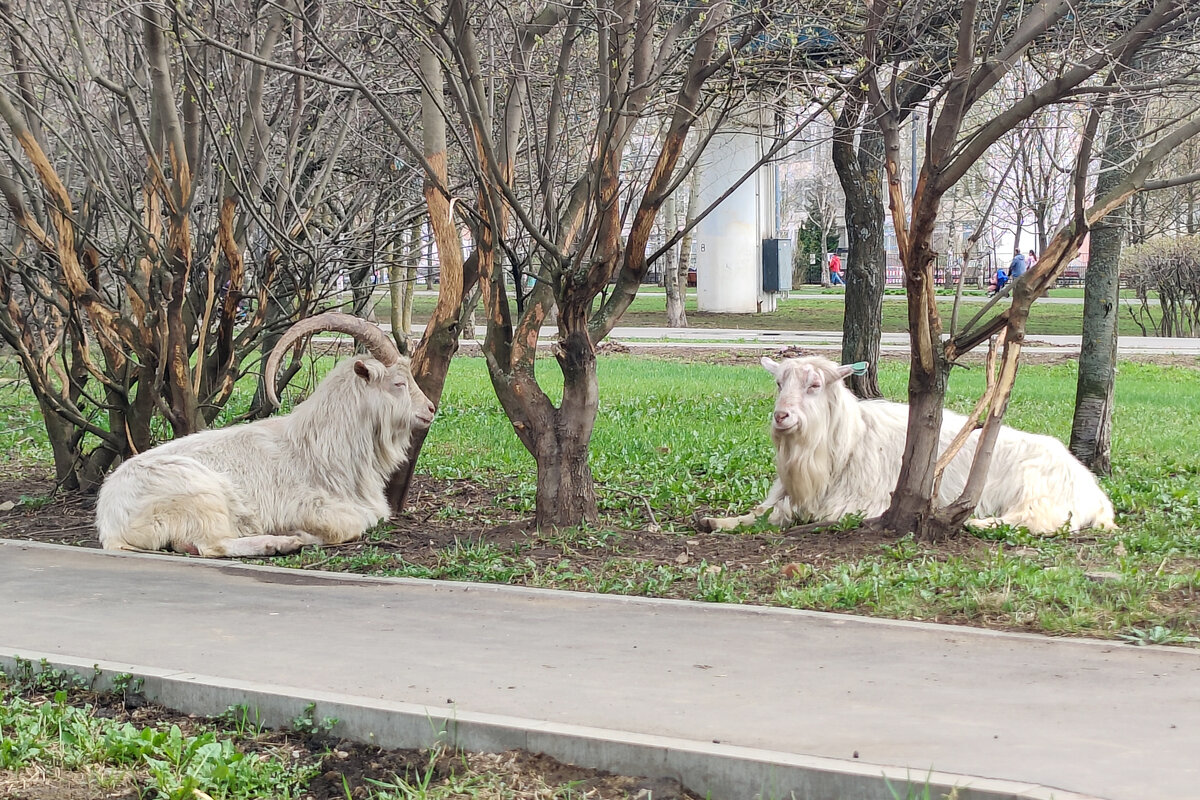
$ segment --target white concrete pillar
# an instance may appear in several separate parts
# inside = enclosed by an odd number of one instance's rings
[[[775,236],[775,169],[769,164],[759,169],[698,224],[696,238],[698,310],[729,313],[755,313],[775,310],[775,295],[762,292],[762,239]],[[764,136],[765,128],[757,123],[715,134],[704,155],[700,197],[701,208],[706,208],[726,191],[760,159],[768,143]]]

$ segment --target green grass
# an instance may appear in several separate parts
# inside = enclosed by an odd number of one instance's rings
[[[668,516],[684,516],[699,503],[710,505],[733,504],[765,491],[771,477],[769,447],[762,424],[771,405],[773,384],[762,370],[617,357],[600,360],[601,407],[593,439],[591,462],[597,481],[626,493],[601,492],[601,509],[618,512],[627,510],[640,520],[640,497]],[[467,478],[485,474],[505,478],[506,485],[496,502],[532,512],[534,494],[532,460],[516,438],[493,393],[481,359],[455,359],[436,425],[432,428],[421,458],[422,468],[437,478]],[[538,375],[556,402],[561,394],[561,374],[551,361],[539,359]],[[710,384],[720,391],[704,391]]]
[[[283,731],[268,731],[258,721],[258,710],[236,705],[215,718],[198,718],[147,705],[141,698],[128,713],[125,701],[136,694],[138,682],[127,675],[114,677],[114,694],[96,693],[89,678],[21,660],[10,675],[0,671],[0,797],[74,797],[136,797],[142,800],[288,800],[333,792],[358,800],[448,800],[475,797],[508,800],[531,797],[568,799],[617,794],[601,787],[636,784],[636,779],[575,769],[579,779],[563,780],[562,767],[542,758],[457,752],[443,743],[421,750],[384,750],[368,745],[356,745],[328,737],[333,720],[314,717],[311,705]]]
[[[841,299],[819,300],[789,298],[779,302],[777,311],[771,313],[744,315],[695,311],[695,301],[688,302],[688,319],[690,327],[796,331],[841,331],[843,324],[844,305]],[[1027,326],[1027,335],[1034,337],[1041,335],[1078,335],[1082,328],[1083,310],[1082,305],[1034,304]],[[665,317],[665,299],[653,296],[640,296],[620,320],[622,326],[661,326]],[[902,297],[897,297],[892,301],[884,302],[882,313],[882,330],[889,334],[907,331],[907,309]],[[1131,336],[1140,335],[1138,326],[1126,315],[1119,322],[1119,334]],[[983,306],[978,303],[966,303],[960,310],[960,326],[966,323]],[[937,302],[944,326],[948,328],[953,304],[950,299]]]
[[[16,775],[79,774],[97,795],[126,794],[133,787],[140,797],[174,800],[197,798],[196,789],[217,800],[253,800],[266,797],[284,800],[300,796],[300,787],[317,774],[312,763],[295,763],[289,751],[249,753],[230,737],[201,723],[186,732],[178,726],[141,726],[99,715],[92,702],[71,700],[78,692],[77,685],[59,689],[47,697],[26,698],[11,680],[0,676],[0,772]]]

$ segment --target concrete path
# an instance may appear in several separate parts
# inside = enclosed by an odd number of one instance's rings
[[[807,293],[794,291],[787,294],[787,299],[810,301],[837,299],[844,297],[844,293]],[[1038,305],[1084,305],[1084,297],[1062,297],[1050,296],[1040,298],[1036,301]],[[965,303],[983,304],[990,300],[990,296],[975,294],[964,294],[961,300]],[[1121,297],[1120,302],[1123,314],[1126,306],[1136,309],[1141,306],[1141,301],[1131,297]],[[907,302],[907,296],[903,294],[886,294],[882,297],[884,302]],[[949,302],[954,300],[953,295],[939,295],[937,299]],[[1148,298],[1148,305],[1158,306],[1160,301],[1156,298]],[[436,291],[429,294],[436,295]]]
[[[617,326],[607,338],[632,347],[712,347],[757,350],[795,346],[808,349],[840,351],[842,335],[841,331],[774,331],[753,327],[753,315],[747,317],[747,327],[742,329],[677,328]],[[1118,345],[1121,356],[1152,355],[1200,356],[1200,338],[1136,337],[1120,337]],[[1029,335],[1022,352],[1030,353],[1070,355],[1079,353],[1081,336],[1047,335]],[[907,353],[910,346],[907,333],[883,333],[881,340],[881,351],[893,353]],[[552,345],[558,329],[548,325],[541,330],[540,343],[546,346]],[[462,347],[478,347],[486,334],[486,328],[477,326],[475,340],[461,340]],[[414,325],[414,333],[420,334],[425,328],[421,325]],[[987,352],[984,346],[979,352]]]
[[[819,293],[800,289],[787,293],[786,298],[790,300],[813,301],[830,301],[844,299],[844,292]],[[1084,305],[1084,297],[1061,297],[1051,296],[1039,298],[1037,304],[1064,305]],[[977,294],[964,294],[961,300],[965,303],[983,304],[990,300],[989,296]],[[883,302],[908,302],[905,294],[891,293],[883,296]],[[1134,308],[1140,307],[1141,301],[1135,298],[1123,297],[1120,303],[1122,307],[1128,306]],[[644,288],[639,290],[638,297],[653,296],[663,296],[663,290],[648,291]],[[419,296],[437,296],[438,292],[433,290],[418,289],[415,294]],[[1158,306],[1160,301],[1156,298],[1148,298],[1148,304]],[[939,300],[952,301],[954,296],[939,296]],[[688,297],[694,300],[696,295],[694,290],[688,290]]]
[[[722,346],[738,344],[756,347],[777,345],[781,347],[792,345],[816,349],[829,348],[840,349],[842,335],[840,331],[769,331],[751,327],[741,330],[725,329],[625,327],[617,326],[609,336],[623,342],[660,340],[666,342],[695,344],[703,342]],[[1121,355],[1151,354],[1200,355],[1200,338],[1134,337],[1120,337],[1118,345]],[[1082,336],[1046,335],[1029,335],[1026,340],[1024,352],[1054,352],[1065,354],[1079,353]],[[909,347],[908,333],[883,333],[880,348],[886,352],[907,352]],[[553,336],[557,329],[543,329],[547,336]],[[481,338],[487,332],[483,330],[476,334]]]
[[[190,680],[267,685],[303,696],[323,692],[379,703],[413,704],[440,714],[493,715],[544,726],[568,725],[630,736],[828,759],[877,778],[882,765],[903,768],[918,779],[933,770],[1055,788],[1008,797],[1074,797],[1074,793],[1119,800],[1200,798],[1200,651],[1002,634],[966,628],[881,621],[838,615],[410,580],[371,579],[163,556],[142,556],[0,540],[0,656],[47,654],[86,663],[113,662]]]

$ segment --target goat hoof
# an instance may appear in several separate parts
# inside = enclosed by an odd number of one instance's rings
[[[298,536],[291,536],[285,538],[280,544],[277,555],[285,555],[295,553],[302,549],[305,543],[304,539]]]
[[[297,552],[304,546],[304,542],[300,537],[292,536],[273,536],[262,544],[262,556],[277,556],[288,555]]]

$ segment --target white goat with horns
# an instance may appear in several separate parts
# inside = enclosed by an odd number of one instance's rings
[[[770,433],[776,450],[777,477],[764,502],[746,515],[724,518],[700,517],[696,523],[703,530],[729,530],[752,522],[770,511],[769,522],[780,527],[795,521],[833,521],[853,512],[877,517],[887,509],[899,477],[908,419],[908,406],[883,400],[859,401],[842,382],[855,370],[821,357],[803,357],[776,362],[764,357],[761,364],[776,378],[778,390]],[[1068,524],[1071,530],[1115,527],[1112,504],[1092,475],[1056,438],[1003,427],[997,437],[992,462],[972,525],[993,526],[1002,523],[1023,526],[1036,533],[1048,533]],[[958,497],[966,482],[980,432],[975,431],[945,469],[938,498],[943,505]],[[945,410],[939,448],[943,452],[967,420],[962,416]]]
[[[412,429],[429,427],[436,409],[414,381],[408,361],[379,327],[347,314],[328,312],[297,322],[279,339],[266,364],[268,398],[279,406],[274,384],[282,354],[302,337],[328,330],[349,333],[366,346],[373,358],[351,358],[337,365],[304,402],[288,415],[189,435],[153,448],[122,463],[104,482],[97,501],[96,525],[103,548],[145,551],[166,549],[212,557],[277,555],[294,551],[307,544],[333,544],[358,539],[367,528],[389,514],[385,490],[389,476],[406,461]]]

